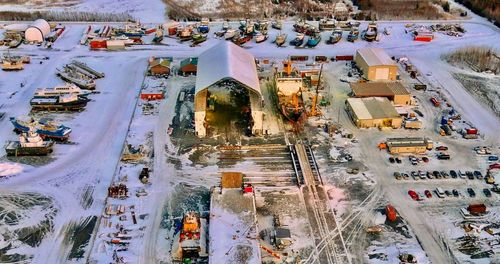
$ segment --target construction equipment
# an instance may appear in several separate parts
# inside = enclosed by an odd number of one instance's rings
[[[309,115],[312,116],[322,115],[321,114],[321,110],[320,112],[317,108],[317,104],[319,92],[319,87],[321,83],[321,77],[323,68],[323,64],[321,64],[320,72],[319,74],[318,81],[318,85],[317,83],[315,94],[313,98],[312,106],[311,111]]]

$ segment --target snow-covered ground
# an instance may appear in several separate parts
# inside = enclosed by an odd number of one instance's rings
[[[24,251],[33,255],[33,263],[65,263],[71,245],[67,243],[68,226],[89,216],[102,215],[107,189],[114,177],[125,139],[134,144],[143,143],[145,130],[153,131],[154,161],[150,202],[143,206],[145,212],[149,212],[143,243],[137,243],[138,250],[130,253],[138,263],[154,263],[161,254],[165,254],[165,243],[158,243],[158,228],[162,220],[162,206],[172,192],[174,184],[184,182],[206,186],[217,185],[219,170],[216,164],[204,167],[191,164],[184,154],[178,157],[178,148],[171,141],[166,131],[175,113],[174,107],[179,89],[167,90],[168,98],[160,105],[157,119],[146,117],[132,120],[137,98],[146,68],[146,59],[150,56],[172,56],[178,59],[199,54],[220,41],[212,37],[200,46],[192,48],[171,38],[166,38],[163,45],[158,46],[146,45],[119,52],[93,52],[78,44],[86,24],[67,24],[67,30],[50,50],[42,47],[23,45],[10,53],[33,55],[31,63],[21,72],[0,72],[0,111],[7,114],[0,122],[0,143],[17,138],[7,117],[28,114],[29,102],[35,88],[61,84],[54,72],[73,59],[78,59],[105,73],[107,77],[97,81],[98,94],[93,94],[85,111],[73,114],[63,113],[52,115],[74,129],[70,140],[76,144],[56,145],[52,159],[37,165],[28,165],[17,160],[0,159],[0,192],[18,193],[35,192],[51,198],[59,209],[53,218],[54,228],[37,248]],[[385,48],[391,56],[408,56],[422,74],[431,73],[426,80],[442,87],[443,92],[465,119],[476,125],[485,136],[485,144],[500,145],[496,135],[499,125],[498,118],[468,94],[460,83],[454,80],[448,68],[441,63],[440,55],[452,49],[478,43],[497,47],[500,40],[499,29],[477,23],[464,23],[467,32],[462,39],[438,34],[436,40],[430,43],[413,42],[408,34],[403,33],[405,22],[380,22],[379,27],[390,25],[394,28],[392,36],[383,36],[380,42],[369,43],[360,40],[353,44],[343,40],[334,46],[323,43],[312,49],[286,47],[278,48],[271,42],[277,31],[270,30],[271,38],[263,44],[249,43],[244,47],[258,58],[283,59],[290,55],[353,55],[356,49],[369,46]],[[419,206],[406,195],[408,188],[417,188],[420,192],[427,188],[436,187],[437,183],[427,181],[417,183],[411,182],[396,184],[391,174],[394,170],[388,162],[386,154],[382,154],[374,146],[388,136],[401,135],[420,135],[428,133],[435,139],[448,144],[453,152],[464,153],[474,145],[484,141],[472,142],[456,141],[448,138],[440,139],[431,126],[420,132],[358,130],[354,128],[344,113],[337,110],[345,92],[332,85],[332,91],[339,92],[337,101],[332,100],[331,118],[338,116],[345,129],[354,133],[360,145],[347,148],[370,169],[366,177],[356,176],[372,184],[370,177],[375,178],[385,189],[389,201],[393,202],[419,239],[430,260],[437,263],[447,263],[432,235],[433,230],[425,221],[427,214],[419,211]],[[483,169],[486,164],[478,164],[467,155],[462,157],[458,158],[443,166],[447,168],[463,167]],[[254,171],[262,168],[254,162],[248,161],[239,163],[227,169]],[[438,113],[428,105],[427,101],[421,100],[425,115],[431,123]],[[123,3],[124,8],[135,8],[135,4],[146,7],[139,12],[150,15],[146,0]],[[99,1],[88,1],[81,4],[85,8],[102,8]],[[335,205],[344,210],[341,194],[334,191]],[[287,21],[285,31],[290,41],[294,34],[291,29],[292,23]],[[25,215],[32,224],[40,221],[39,214]],[[175,161],[193,166],[185,166],[181,174],[175,168]],[[333,69],[330,78],[341,78]],[[466,182],[479,189],[480,182]],[[159,6],[151,5],[155,11],[159,16]],[[322,32],[323,40],[327,40],[328,32]],[[333,145],[344,145],[344,138]],[[137,169],[132,169],[129,176],[137,174]],[[430,163],[437,169],[442,163]],[[412,91],[420,97],[425,98],[424,94]],[[8,48],[1,46],[0,51],[5,52]],[[152,22],[159,18],[152,15]],[[214,25],[213,32],[221,25]],[[397,170],[407,170],[405,166]],[[99,241],[94,248],[99,249]],[[140,203],[132,202],[139,207]]]

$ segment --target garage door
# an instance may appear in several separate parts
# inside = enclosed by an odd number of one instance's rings
[[[389,79],[389,68],[376,68],[375,77],[376,80],[385,80]]]

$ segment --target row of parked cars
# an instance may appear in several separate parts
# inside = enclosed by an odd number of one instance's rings
[[[444,151],[448,150],[448,147],[444,146],[439,146],[435,148],[438,152],[436,156],[438,159],[443,160],[448,160],[450,159],[450,155]],[[408,155],[409,162],[413,165],[417,165],[421,162],[425,162],[425,163],[429,162],[429,158],[425,156],[421,157],[413,156],[415,155],[410,155],[409,157]],[[401,158],[397,157],[391,157],[393,156],[389,157],[389,162],[392,163],[398,163],[398,164],[402,163],[402,162]]]
[[[413,190],[408,190],[408,194],[413,200],[418,201],[423,200],[424,196],[428,198],[429,199],[433,197],[433,194],[440,198],[451,197],[463,197],[462,193],[458,190],[457,189],[449,190],[443,190],[442,188],[438,187],[433,192],[429,190],[425,190],[423,194],[417,192]],[[476,193],[473,188],[467,188],[466,191],[469,197],[474,198],[476,197]],[[484,188],[482,191],[485,197],[489,198],[492,197],[492,193],[488,188]]]
[[[484,178],[483,174],[479,171],[466,171],[458,170],[460,171],[451,170],[448,172],[443,170],[441,171],[433,170],[435,171],[430,171],[424,172],[426,171],[417,170],[419,171],[411,171],[410,173],[402,172],[394,172],[393,176],[398,180],[409,180],[411,176],[413,180],[417,180],[422,179],[420,180],[431,179],[447,179],[451,178],[456,179],[458,178],[474,180],[474,179],[483,180]]]

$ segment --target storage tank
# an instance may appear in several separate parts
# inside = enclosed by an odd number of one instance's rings
[[[29,25],[25,32],[25,39],[29,42],[43,42],[45,38],[49,35],[50,31],[50,26],[48,22],[42,19],[37,19],[39,20],[35,20],[30,26]]]

